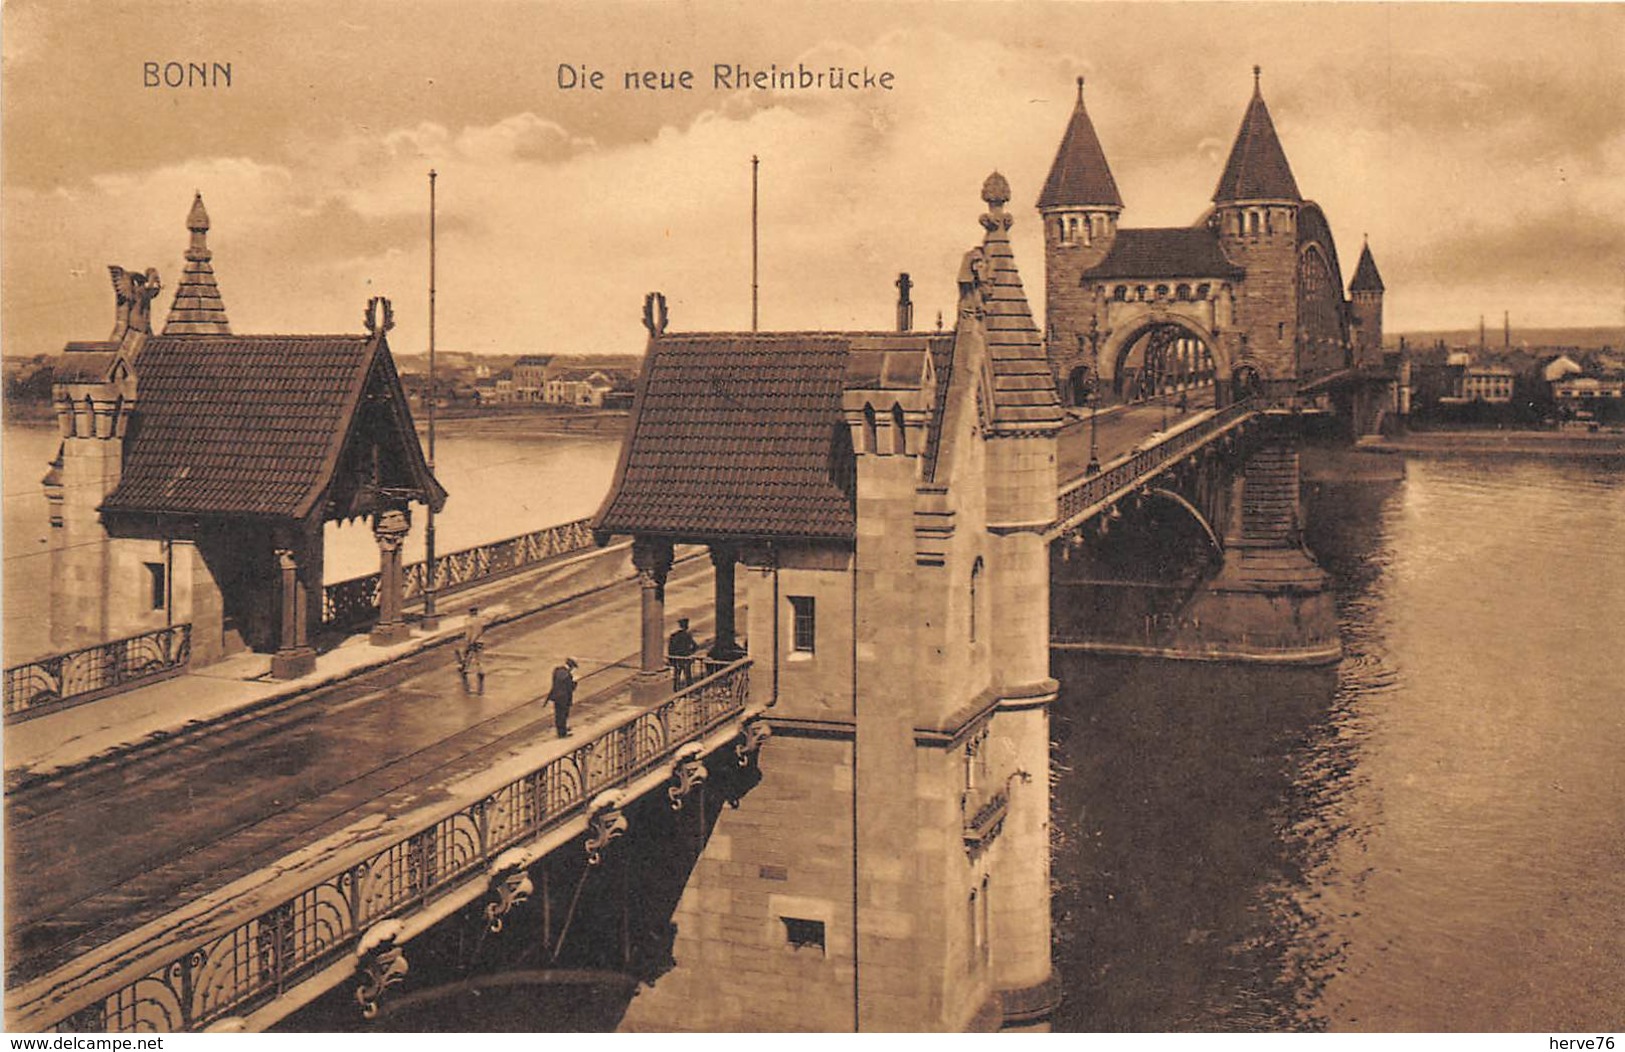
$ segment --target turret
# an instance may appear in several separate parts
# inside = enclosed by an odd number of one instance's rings
[[[1037,204],[1043,223],[1046,257],[1046,332],[1052,363],[1076,352],[1078,336],[1087,331],[1091,308],[1086,291],[1080,285],[1081,274],[1104,259],[1114,241],[1123,204],[1100,143],[1084,104],[1082,76],[1077,79],[1077,102]]]
[[[1349,287],[1349,292],[1356,331],[1355,338],[1355,365],[1381,365],[1383,341],[1383,297],[1385,288],[1367,242],[1363,247],[1357,266]]]
[[[1261,67],[1254,66],[1254,91],[1214,195],[1215,210],[1212,218],[1227,256],[1248,271],[1237,322],[1246,345],[1241,357],[1269,381],[1284,382],[1296,377],[1297,283],[1297,221],[1302,199],[1260,90]]]

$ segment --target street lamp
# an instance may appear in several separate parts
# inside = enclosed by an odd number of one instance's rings
[[[1090,421],[1090,455],[1086,470],[1087,475],[1098,474],[1101,467],[1098,456],[1098,425],[1100,380],[1099,367],[1099,345],[1100,337],[1097,316],[1092,316],[1087,338],[1091,351],[1091,368],[1088,392],[1088,400],[1091,408]],[[1081,348],[1086,336],[1079,334],[1078,339]]]

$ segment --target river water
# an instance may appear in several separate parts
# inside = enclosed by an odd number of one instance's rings
[[[1055,712],[1055,959],[1068,993],[1054,1028],[1157,1031],[1258,1029],[1554,1031],[1625,1028],[1625,472],[1619,462],[1455,457],[1411,460],[1403,483],[1326,486],[1308,502],[1309,540],[1336,586],[1346,657],[1335,670],[1295,672],[1065,656],[1055,671],[1064,683],[1092,682],[1094,690],[1066,688]]]
[[[1234,1030],[1238,1029],[1607,1031],[1625,1029],[1625,468],[1617,461],[1458,457],[1410,459],[1403,483],[1323,485],[1307,504],[1310,543],[1335,584],[1346,656],[1336,668],[1298,672],[1059,655],[1056,672],[1066,686],[1054,713],[1054,955],[1066,992],[1055,1030]],[[453,495],[437,529],[443,551],[590,514],[608,488],[618,443],[615,438],[494,439],[450,433],[439,439],[439,473]],[[32,628],[46,576],[44,508],[37,481],[56,443],[46,429],[5,428],[5,572],[7,651]],[[364,527],[330,527],[329,580],[371,571],[377,554]]]

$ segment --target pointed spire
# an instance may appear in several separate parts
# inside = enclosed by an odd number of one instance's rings
[[[1123,204],[1097,135],[1085,107],[1083,96],[1084,78],[1077,77],[1077,102],[1037,205],[1039,209],[1075,206],[1094,206],[1121,209]]]
[[[1350,293],[1365,292],[1383,292],[1385,288],[1371,252],[1367,241],[1363,246],[1349,289]]]
[[[197,192],[187,218],[187,225],[191,233],[190,245],[185,255],[186,265],[163,329],[163,335],[230,335],[229,323],[212,268],[212,254],[205,241],[210,222],[201,194]]]
[[[1044,347],[1029,306],[1007,233],[1015,220],[1004,207],[1012,195],[1007,179],[995,170],[984,183],[981,195],[989,210],[980,219],[986,233],[980,251],[981,265],[976,268],[992,385],[991,423],[999,431],[1054,431],[1064,420]]]
[[[1302,199],[1261,92],[1261,67],[1254,66],[1254,92],[1213,198],[1215,202],[1255,200],[1283,200],[1298,201]]]

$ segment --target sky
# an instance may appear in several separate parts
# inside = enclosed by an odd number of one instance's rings
[[[674,330],[749,328],[751,156],[760,156],[760,308],[762,329],[890,328],[898,271],[911,272],[919,328],[952,311],[959,258],[980,240],[981,182],[997,168],[1013,186],[1014,245],[1035,312],[1042,314],[1043,262],[1035,202],[1085,75],[1087,105],[1126,204],[1123,226],[1188,225],[1205,211],[1261,64],[1263,91],[1301,191],[1326,210],[1348,282],[1366,235],[1386,283],[1387,330],[1466,328],[1510,310],[1514,325],[1625,325],[1625,5],[786,3],[257,2],[10,0],[3,8],[0,164],[0,337],[9,356],[56,352],[66,340],[104,338],[114,315],[106,265],[158,269],[171,291],[180,275],[192,192],[201,190],[214,223],[208,241],[235,332],[358,332],[369,296],[393,299],[396,353],[420,353],[428,343],[428,169],[438,170],[437,347],[485,354],[640,352],[643,294],[663,291]],[[716,64],[889,71],[891,90],[718,90]],[[146,63],[231,63],[230,87],[147,87]],[[687,71],[692,90],[626,90],[627,70]],[[604,72],[604,90],[560,87],[560,65]]]

